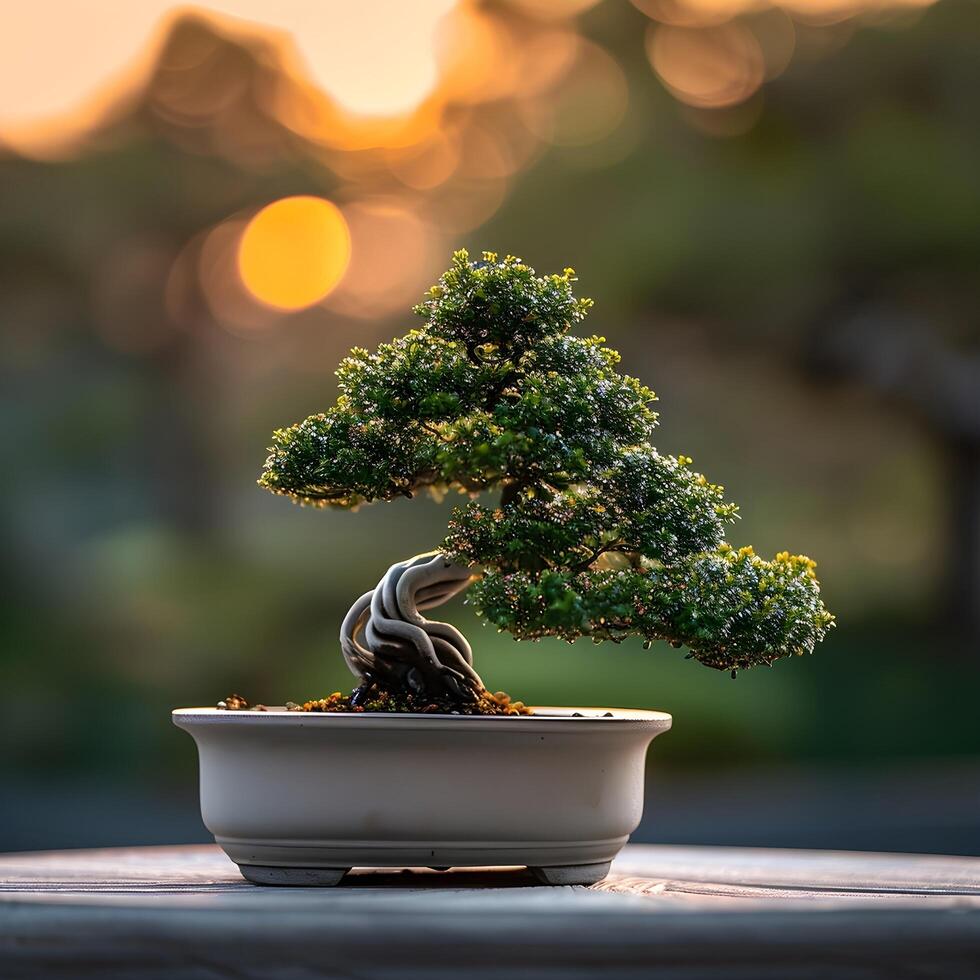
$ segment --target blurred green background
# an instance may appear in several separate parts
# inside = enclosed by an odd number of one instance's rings
[[[254,486],[272,429],[328,407],[336,393],[332,370],[350,345],[371,346],[413,325],[409,307],[461,246],[518,253],[543,273],[572,264],[596,306],[588,323],[660,397],[660,449],[688,454],[742,506],[732,543],[813,555],[839,627],[814,657],[729,676],[687,662],[669,648],[516,643],[484,626],[458,601],[448,616],[470,636],[486,681],[532,703],[632,705],[672,711],[676,727],[654,747],[645,840],[980,852],[980,156],[980,6],[973,0],[921,4],[676,0],[420,4],[409,16],[396,4],[215,3],[193,10],[146,2],[141,21],[105,0],[55,44],[45,2],[16,16],[0,47],[6,60],[0,127],[0,333],[5,457],[0,653],[0,849],[207,839],[196,815],[194,748],[167,720],[172,706],[213,703],[233,691],[272,704],[351,687],[335,638],[344,610],[394,561],[437,545],[453,504],[414,500],[338,513],[298,508]],[[345,232],[296,257],[280,238],[267,244],[282,281],[251,283],[236,267],[237,242],[259,209],[292,195],[316,195],[338,206]],[[297,310],[287,291],[292,276],[324,277],[325,295]],[[111,40],[119,71],[88,65]]]

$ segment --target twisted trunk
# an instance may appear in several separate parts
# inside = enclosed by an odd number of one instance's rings
[[[424,618],[419,611],[441,605],[468,587],[473,577],[469,570],[448,560],[438,552],[431,552],[392,565],[375,589],[362,595],[353,605],[344,619],[340,634],[341,649],[348,666],[360,682],[353,699],[364,700],[371,691],[410,692],[433,698],[463,702],[474,701],[484,689],[483,682],[472,666],[472,650],[464,636],[452,625]]]

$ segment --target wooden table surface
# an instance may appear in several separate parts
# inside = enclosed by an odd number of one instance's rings
[[[128,848],[0,855],[0,979],[77,977],[211,980],[215,978],[460,978],[475,980],[498,976],[580,980],[617,977],[762,980],[980,977],[980,858],[765,849],[630,845],[620,854],[607,881],[592,887],[538,887],[524,870],[449,871],[356,871],[334,889],[264,888],[247,884],[220,850],[212,846]]]

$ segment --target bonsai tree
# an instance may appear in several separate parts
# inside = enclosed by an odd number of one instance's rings
[[[459,711],[497,710],[505,700],[488,694],[473,664],[471,647],[456,627],[424,618],[423,612],[466,590],[484,619],[519,639],[591,637],[594,642],[635,637],[689,648],[689,656],[711,667],[733,671],[812,651],[834,622],[821,600],[812,560],[782,552],[769,561],[725,543],[723,529],[737,518],[737,508],[683,456],[662,455],[653,445],[655,394],[636,379],[616,372],[619,356],[598,337],[581,338],[568,331],[584,319],[593,302],[573,295],[574,270],[539,278],[521,259],[488,252],[475,262],[459,250],[449,269],[415,309],[424,325],[372,352],[356,347],[338,369],[340,396],[328,411],[276,432],[259,485],[304,504],[348,508],[428,491],[439,499],[451,488],[473,498],[455,510],[439,550],[392,564],[377,586],[355,601],[341,626],[341,652],[360,683],[346,706],[369,705],[380,697],[406,705],[451,705]],[[480,498],[492,489],[501,492],[496,504]]]

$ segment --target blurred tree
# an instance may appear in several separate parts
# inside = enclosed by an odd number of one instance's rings
[[[819,375],[858,382],[900,410],[914,415],[925,425],[942,451],[948,470],[944,483],[948,489],[946,566],[943,599],[947,619],[973,643],[980,642],[980,354],[943,338],[945,323],[932,318],[924,311],[897,305],[892,289],[883,288],[881,295],[856,296],[822,315],[809,334],[802,363]]]
[[[157,715],[176,700],[220,696],[231,664],[245,688],[282,693],[322,675],[323,607],[368,566],[323,580],[301,516],[264,505],[245,479],[272,417],[297,417],[325,394],[310,361],[336,363],[336,351],[350,344],[325,311],[312,323],[299,315],[273,331],[234,334],[218,326],[200,285],[202,238],[214,225],[287,194],[332,193],[368,160],[358,193],[387,195],[406,186],[388,175],[386,153],[350,152],[335,176],[324,150],[283,129],[273,112],[283,78],[268,50],[236,44],[198,19],[181,23],[158,66],[75,158],[38,161],[0,154],[0,396],[12,459],[3,490],[2,740],[13,755],[95,766],[128,750],[137,769],[168,744]],[[961,370],[963,403],[972,395],[966,362],[976,356],[979,150],[975,127],[980,6],[969,0],[943,0],[933,9],[819,27],[796,21],[797,56],[787,71],[735,111],[681,107],[658,85],[643,51],[644,16],[626,4],[598,4],[585,25],[629,75],[629,110],[621,126],[600,144],[558,146],[506,181],[512,196],[478,241],[514,242],[539,264],[569,262],[587,269],[611,327],[636,354],[654,350],[652,309],[711,332],[712,371],[667,359],[655,378],[690,399],[679,426],[728,417],[740,347],[764,351],[781,366],[853,368],[867,350],[832,351],[858,319],[915,321],[893,332],[905,371],[916,368],[917,331],[935,331],[923,345],[944,361],[939,401],[955,390],[951,372]],[[614,672],[596,673],[625,704],[679,698],[697,727],[749,755],[976,751],[967,698],[976,681],[964,666],[923,672],[920,654],[936,637],[935,623],[906,628],[935,584],[932,564],[902,536],[901,518],[917,519],[917,541],[929,536],[933,484],[920,475],[931,460],[911,437],[906,484],[884,499],[877,455],[862,468],[841,448],[817,448],[831,435],[843,448],[853,405],[829,398],[798,453],[805,472],[753,471],[754,427],[762,412],[777,415],[798,388],[783,369],[752,415],[728,424],[731,476],[752,498],[770,485],[820,496],[827,522],[797,521],[803,534],[828,536],[827,557],[852,565],[852,614],[798,688],[792,670],[755,674],[752,687],[702,684],[695,697],[666,664],[654,687],[637,683],[616,694]],[[934,556],[956,581],[954,622],[965,624],[976,579],[955,564],[975,565],[975,491],[951,472],[949,534]],[[414,534],[419,549],[442,521],[436,508],[415,507],[410,523],[395,505],[352,524],[324,522],[324,536]],[[922,696],[932,704],[962,704],[928,732],[892,727],[895,700]],[[849,547],[852,524],[833,518],[844,509],[889,535],[879,563]],[[467,103],[454,111],[483,133],[527,117],[496,101],[488,117]],[[753,691],[783,705],[749,741],[742,711]],[[558,679],[543,655],[509,663],[549,695]],[[502,156],[482,141],[466,149],[467,165],[515,165],[509,142]],[[929,390],[860,382],[914,411]],[[947,418],[931,429],[971,473],[972,461]],[[126,706],[131,727],[91,727],[93,708]],[[65,734],[39,743],[35,706],[43,698]],[[892,447],[897,430],[875,416],[859,419],[864,437]],[[817,701],[848,717],[833,739],[807,709]],[[569,702],[580,700],[585,657],[564,682]],[[571,41],[563,26],[544,22],[546,36]],[[486,630],[488,657],[507,655]]]
[[[945,621],[973,642],[980,638],[980,465],[978,461],[980,306],[980,136],[974,112],[980,85],[980,4],[944,0],[905,23],[838,24],[818,30],[832,52],[819,62],[800,57],[745,107],[693,110],[655,88],[635,42],[636,11],[597,9],[589,25],[630,67],[633,102],[625,127],[629,152],[610,167],[591,166],[586,153],[577,167],[541,167],[527,178],[492,225],[490,235],[516,237],[530,255],[558,254],[557,242],[573,242],[574,260],[643,321],[665,314],[707,326],[719,341],[755,346],[807,376],[848,378],[923,421],[948,460]],[[797,27],[800,45],[817,28]],[[574,241],[579,227],[589,227],[591,236]]]

